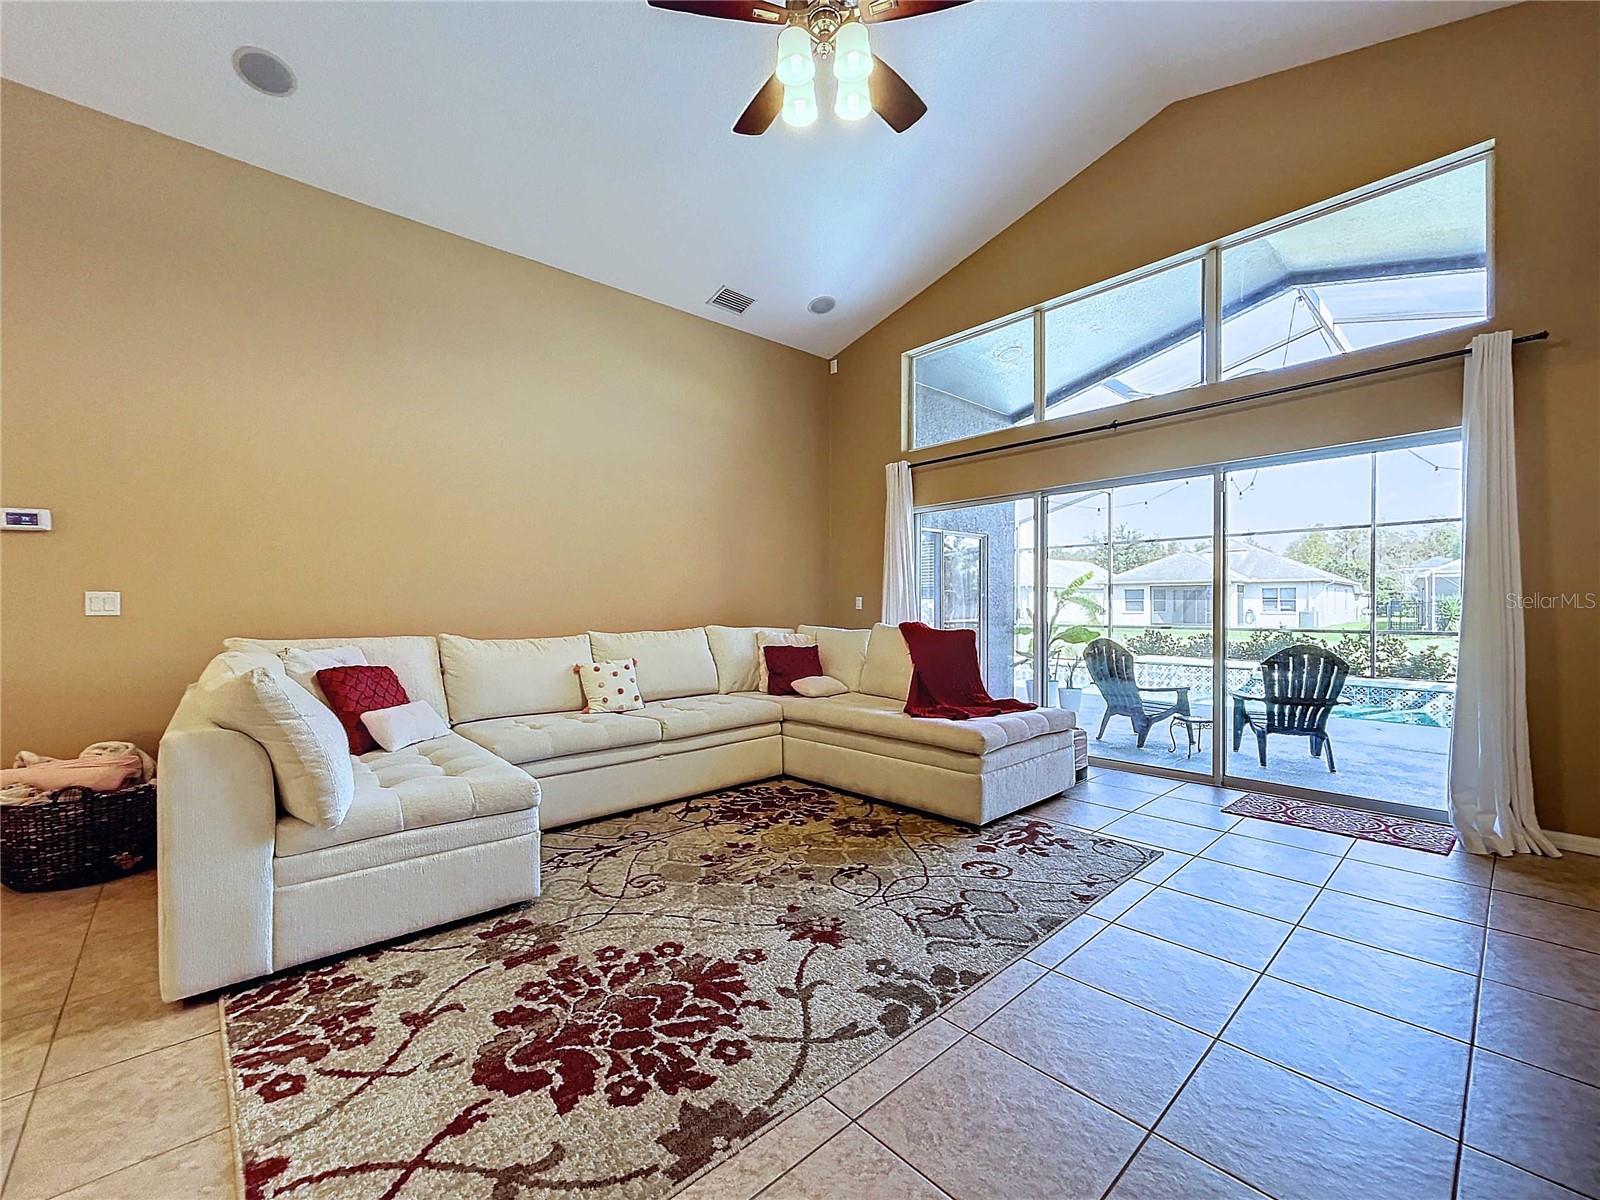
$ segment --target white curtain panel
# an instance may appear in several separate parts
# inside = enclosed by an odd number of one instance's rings
[[[886,464],[886,500],[882,612],[882,621],[890,625],[918,618],[915,572],[913,496],[911,470],[907,461]]]
[[[1449,773],[1450,815],[1465,849],[1472,853],[1560,855],[1539,827],[1535,815],[1525,695],[1524,621],[1516,599],[1522,595],[1513,419],[1512,346],[1509,331],[1475,336],[1465,365],[1463,417],[1464,554],[1459,659]]]

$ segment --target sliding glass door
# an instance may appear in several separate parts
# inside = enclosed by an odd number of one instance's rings
[[[1210,775],[1208,728],[1213,697],[1212,607],[1214,483],[1210,473],[1046,494],[1046,556],[1051,577],[1046,608],[1049,636],[1046,669],[1066,707],[1075,707],[1091,738],[1090,753],[1105,760]]]
[[[1434,810],[1444,805],[1461,610],[1460,443],[1452,440],[1234,469],[1223,474],[1228,538],[1227,681],[1230,693],[1228,777]],[[1293,647],[1313,647],[1310,655],[1289,656],[1290,674],[1273,681],[1272,657]],[[1287,703],[1269,715],[1265,695],[1269,682],[1287,689]],[[1317,696],[1314,662],[1332,669],[1327,696]]]
[[[1460,437],[1452,434],[1231,464],[1193,472],[1110,482],[917,513],[918,577],[922,620],[975,631],[990,693],[1076,710],[1093,758],[1106,763],[1309,797],[1333,796],[1411,811],[1443,808],[1461,614]]]

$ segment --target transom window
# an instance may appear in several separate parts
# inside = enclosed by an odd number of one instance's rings
[[[1475,149],[1020,314],[909,354],[907,449],[918,449],[1042,421],[1067,418],[1216,382],[1282,369],[1484,321],[1489,317],[1489,212],[1491,149]]]

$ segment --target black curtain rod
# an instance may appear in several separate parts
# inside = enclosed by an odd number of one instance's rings
[[[1042,444],[1121,429],[1146,423],[1177,418],[1242,403],[1350,381],[1385,373],[1468,356],[1472,351],[1467,347],[1399,362],[1282,386],[1266,390],[1211,401],[1175,410],[1118,420],[1099,425],[1054,433],[995,446],[944,455],[911,463],[912,470],[983,456],[1009,452]],[[1548,329],[1512,338],[1512,345],[1548,340]]]

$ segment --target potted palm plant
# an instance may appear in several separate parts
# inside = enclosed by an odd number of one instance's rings
[[[1051,612],[1045,628],[1045,676],[1042,689],[1039,680],[1029,681],[1030,700],[1047,706],[1077,710],[1081,703],[1082,690],[1075,676],[1081,664],[1080,647],[1100,636],[1104,609],[1086,588],[1094,572],[1085,572],[1063,587],[1050,589]],[[1033,628],[1025,626],[1024,641],[1017,654],[1019,665],[1028,665],[1034,662]]]

